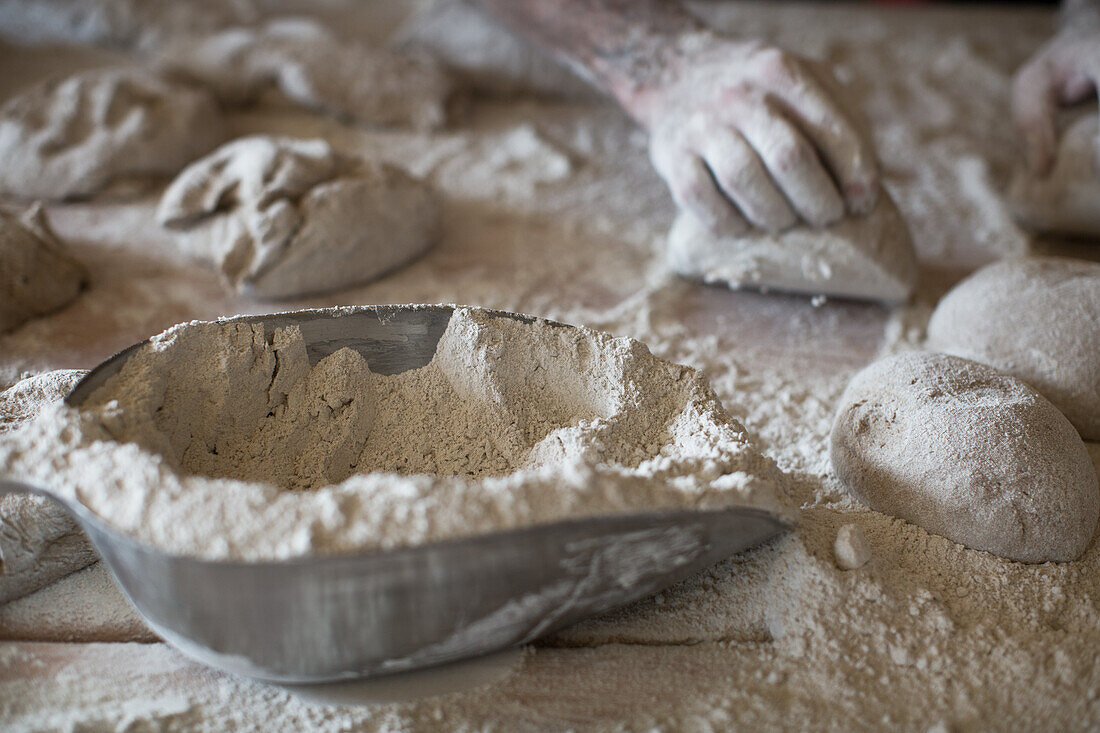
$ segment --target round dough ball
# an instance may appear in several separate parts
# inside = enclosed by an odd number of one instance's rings
[[[1005,260],[986,266],[960,283],[941,300],[928,323],[928,342],[931,349],[986,363],[1031,385],[1063,412],[1086,440],[1100,440],[1100,263],[1045,257]]]
[[[874,510],[896,516],[966,546],[1023,562],[1066,561],[1079,557],[1090,543],[1100,514],[1100,497],[1095,470],[1083,442],[1065,417],[1050,402],[1021,381],[985,365],[944,354],[904,353],[875,362],[856,375],[846,390],[831,433],[831,458],[836,475],[856,498]]]

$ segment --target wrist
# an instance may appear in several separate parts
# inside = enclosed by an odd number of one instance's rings
[[[674,33],[653,35],[636,45],[629,58],[609,66],[604,76],[606,88],[626,111],[645,127],[651,127],[655,121],[674,101],[670,99],[670,90],[688,69],[698,64],[702,56],[715,45],[718,35],[703,27]]]

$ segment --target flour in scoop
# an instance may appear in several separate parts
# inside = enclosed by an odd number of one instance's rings
[[[345,347],[311,366],[297,326],[266,331],[263,325],[233,321],[183,324],[154,337],[77,410],[60,404],[14,435],[0,450],[0,473],[20,473],[33,483],[75,497],[116,528],[167,551],[200,557],[256,560],[396,547],[584,516],[685,508],[714,509],[745,504],[776,510],[787,478],[750,443],[742,426],[726,414],[706,381],[692,369],[657,359],[640,342],[539,320],[528,323],[477,309],[455,309],[429,365],[394,375],[375,374],[361,354]]]

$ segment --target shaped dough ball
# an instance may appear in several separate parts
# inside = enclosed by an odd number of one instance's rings
[[[76,298],[88,281],[88,272],[83,264],[67,252],[50,228],[41,207],[35,206],[17,217],[0,209],[0,333],[13,329],[32,318],[58,310]]]
[[[879,191],[879,202],[870,214],[860,217],[847,217],[823,229],[798,226],[776,234],[757,229],[740,236],[715,235],[689,213],[680,212],[668,236],[667,260],[671,269],[683,276],[713,284],[723,284],[733,289],[751,289],[896,302],[905,301],[913,290],[917,274],[916,260],[908,230],[894,203],[884,191]]]
[[[178,242],[186,254],[213,262],[237,290],[257,297],[278,299],[337,290],[372,280],[418,257],[434,243],[440,214],[437,200],[428,186],[387,165],[349,159],[335,153],[326,141],[257,136],[231,142],[185,169],[162,195],[157,214],[158,223],[179,233]]]
[[[285,19],[257,28],[234,28],[204,37],[177,40],[162,51],[157,64],[169,74],[205,86],[225,104],[238,105],[254,102],[266,92],[276,91],[295,104],[333,117],[367,125],[402,126],[425,130],[438,128],[446,122],[446,106],[453,89],[451,79],[437,62],[426,54],[402,53],[341,41],[319,23],[304,19]]]
[[[1010,205],[1019,220],[1032,230],[1061,233],[1086,237],[1100,237],[1100,156],[1097,115],[1093,113],[1074,122],[1063,132],[1054,166],[1050,174],[1039,179],[1022,168],[1017,171],[1009,188]]]
[[[876,511],[899,517],[968,547],[1024,562],[1069,561],[1079,557],[1090,543],[1100,514],[1100,497],[1095,470],[1085,446],[1067,419],[1048,401],[1020,380],[978,363],[943,354],[904,353],[875,362],[856,375],[845,392],[831,434],[831,459],[838,477],[856,498]]]
[[[90,71],[37,85],[8,101],[0,111],[0,192],[24,198],[62,199],[92,195],[121,178],[172,175],[193,159],[207,152],[224,138],[223,121],[214,101],[208,93],[162,79],[137,69],[106,69]]]
[[[928,341],[930,348],[988,364],[1029,384],[1061,410],[1086,440],[1100,440],[1100,263],[1045,257],[1005,260],[984,267],[961,282],[942,299],[931,316],[928,327]]]

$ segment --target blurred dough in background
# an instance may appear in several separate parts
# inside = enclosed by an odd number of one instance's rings
[[[87,71],[34,85],[6,102],[0,110],[0,193],[20,198],[64,199],[91,196],[115,184],[174,174],[193,159],[211,150],[225,138],[224,124],[215,100],[205,91],[167,81],[150,72],[128,67]]]
[[[215,263],[235,289],[262,298],[282,298],[331,291],[366,282],[418,257],[434,243],[438,228],[439,205],[430,187],[389,165],[340,156],[326,141],[258,136],[235,140],[188,167],[164,192],[156,215],[159,224],[178,233],[177,242],[187,255]]]
[[[1095,107],[1066,128],[1062,135],[1054,166],[1049,175],[1039,178],[1021,167],[1016,171],[1009,190],[1009,199],[1015,213],[1022,223],[1032,230],[1095,238],[1100,237],[1100,128]]]
[[[451,78],[429,54],[397,52],[340,39],[314,19],[282,18],[255,28],[235,27],[205,36],[181,36],[166,45],[157,55],[157,65],[166,72],[208,88],[225,106],[247,105],[275,92],[290,103],[357,124],[404,127],[425,130],[441,127],[446,120],[446,105],[452,93]]]

